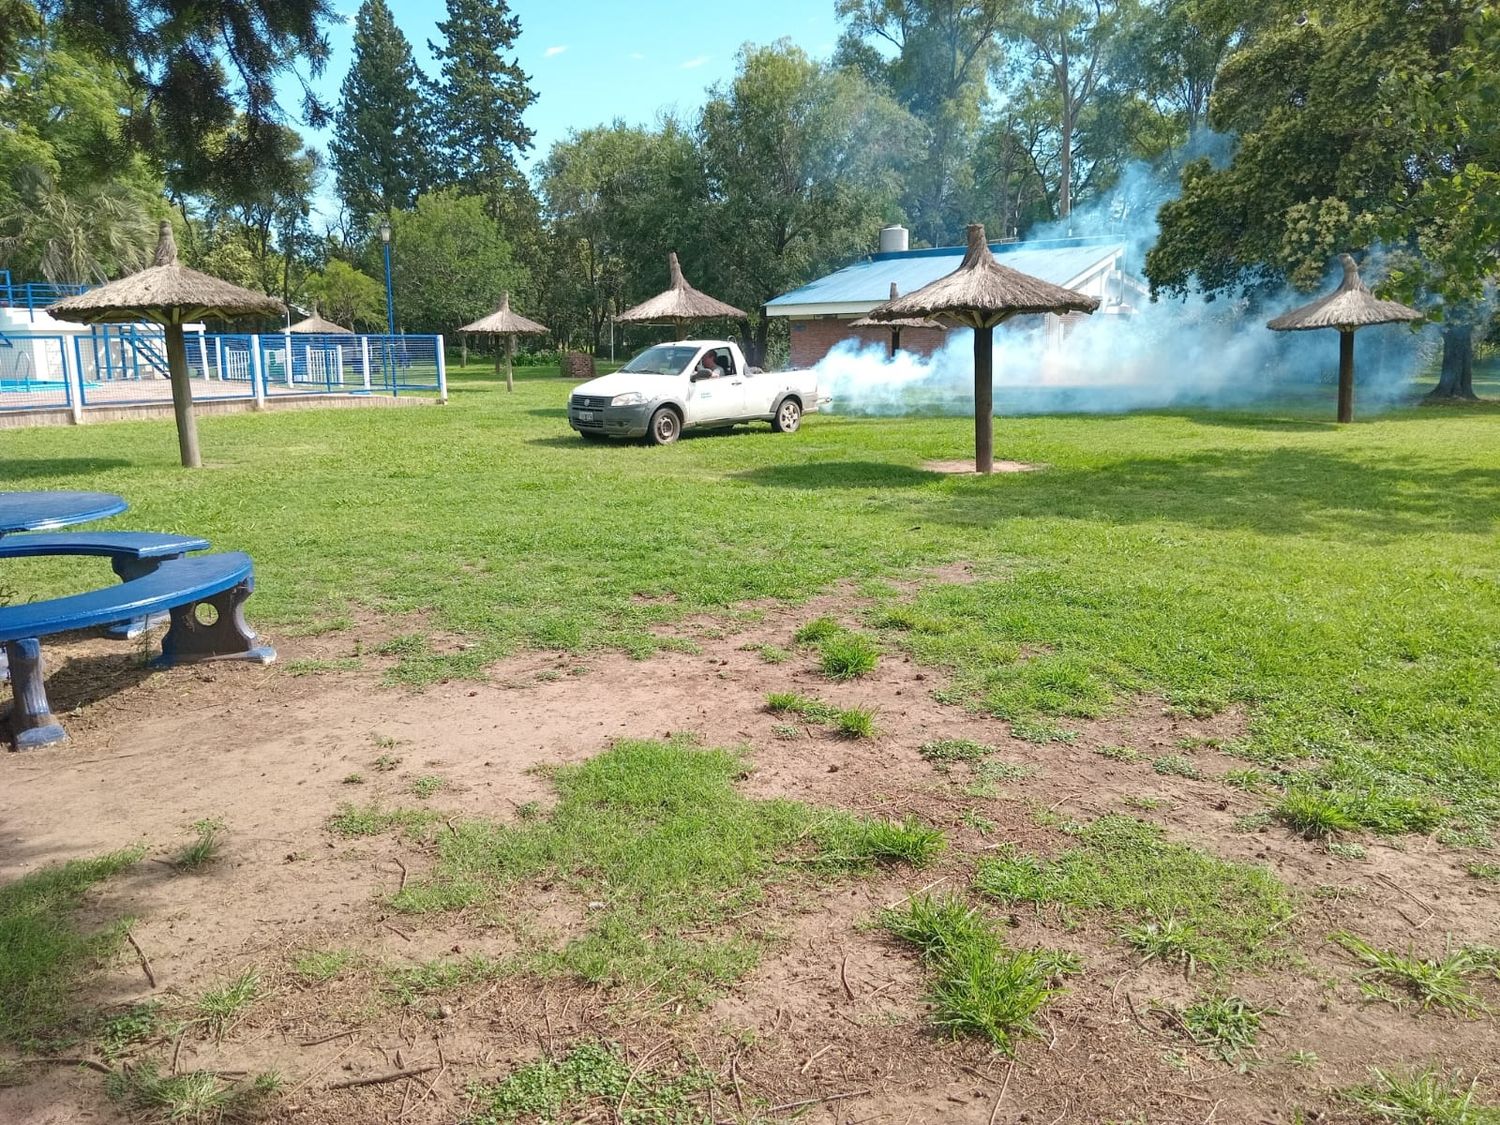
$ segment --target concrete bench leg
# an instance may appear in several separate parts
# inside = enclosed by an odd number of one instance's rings
[[[46,695],[40,643],[37,639],[22,639],[4,644],[9,667],[14,703],[8,719],[14,750],[29,750],[65,740],[66,734],[51,712]]]
[[[162,612],[107,627],[109,635],[119,639],[134,640],[150,629],[168,624],[170,617],[168,613]],[[123,582],[154,572],[162,562],[183,557],[179,554],[155,559],[137,559],[117,557],[112,560],[112,569]]]
[[[243,608],[254,587],[248,581],[232,589],[206,599],[175,608],[171,612],[171,623],[162,643],[162,654],[153,664],[158,667],[168,667],[175,664],[229,659],[268,664],[275,660],[274,648],[256,644],[256,635],[244,621]]]

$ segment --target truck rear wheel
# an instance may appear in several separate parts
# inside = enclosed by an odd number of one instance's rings
[[[681,433],[681,418],[672,407],[662,407],[652,415],[648,429],[647,439],[652,445],[666,445],[676,442]]]
[[[773,428],[776,432],[785,433],[794,433],[799,429],[802,415],[802,410],[800,405],[795,399],[787,398],[779,405],[772,421]]]

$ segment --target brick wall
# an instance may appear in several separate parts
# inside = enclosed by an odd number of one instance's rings
[[[852,338],[867,344],[889,348],[890,330],[875,328],[850,328],[850,319],[792,320],[790,326],[790,363],[795,368],[811,367],[820,361],[839,343]],[[927,355],[938,349],[946,339],[947,331],[928,329],[904,329],[901,336],[901,350]]]

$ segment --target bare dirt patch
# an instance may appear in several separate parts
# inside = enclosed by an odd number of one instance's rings
[[[973,461],[951,460],[923,461],[922,469],[932,472],[957,475],[980,475]],[[1048,467],[1043,464],[1028,463],[1009,460],[994,460],[992,464],[992,473],[1020,473],[1042,471]]]
[[[1244,830],[1264,799],[1221,780],[1244,763],[1221,752],[1245,728],[1243,714],[1187,719],[1148,698],[1105,720],[1061,723],[1067,741],[1027,741],[1000,720],[935,701],[942,676],[889,651],[871,676],[838,685],[823,679],[810,652],[769,664],[759,647],[789,648],[797,626],[826,613],[855,625],[860,600],[844,592],[801,606],[678,623],[668,631],[701,649],[634,660],[619,654],[524,653],[493,666],[484,681],[445,683],[418,693],[382,685],[380,643],[412,627],[371,617],[324,636],[276,639],[283,663],[267,668],[221,665],[144,675],[130,647],[88,638],[50,647],[54,693],[73,741],[45,753],[0,755],[0,880],[139,841],[152,848],[147,862],[104,887],[89,911],[98,920],[129,914],[158,980],[151,990],[133,954],[110,966],[82,1002],[96,1007],[156,998],[180,1006],[247,967],[262,972],[266,994],[221,1042],[189,1035],[179,1051],[178,1067],[280,1072],[287,1082],[276,1120],[448,1122],[463,1116],[466,1086],[590,1037],[622,1042],[631,1064],[696,1061],[718,1076],[712,1113],[726,1121],[768,1105],[814,1122],[1289,1121],[1299,1105],[1347,1119],[1329,1092],[1364,1080],[1369,1062],[1482,1071],[1493,1062],[1492,1022],[1370,1004],[1352,983],[1353,965],[1325,937],[1346,928],[1383,947],[1441,953],[1446,940],[1492,942],[1500,927],[1500,894],[1464,874],[1457,854],[1432,840],[1369,841],[1365,859],[1343,859],[1274,827]],[[753,972],[703,1010],[659,1005],[650,991],[620,996],[565,980],[491,979],[405,1005],[392,997],[384,968],[513,950],[515,929],[483,915],[394,916],[384,901],[430,862],[422,848],[391,834],[343,840],[325,827],[341,802],[441,809],[443,816],[515,821],[554,792],[532,767],[584,761],[621,737],[656,738],[693,730],[707,745],[744,746],[754,767],[743,790],[894,818],[912,814],[947,831],[952,847],[934,868],[842,880],[821,894],[777,892],[762,921],[778,935]],[[963,891],[978,861],[1004,843],[1046,856],[1070,846],[1056,822],[1115,812],[1157,821],[1174,837],[1232,859],[1267,865],[1297,893],[1294,947],[1305,961],[1223,982],[1140,960],[1106,924],[1029,909],[1000,914],[1010,943],[1072,949],[1087,965],[1012,1062],[975,1041],[944,1041],[927,1024],[924,973],[912,953],[871,923],[881,909],[917,892]],[[1270,1009],[1258,1058],[1242,1072],[1189,1043],[1172,1011],[1200,993],[1230,988]],[[22,1123],[120,1120],[93,1072],[42,1068],[24,1086],[0,1091],[0,1121]],[[795,692],[877,712],[878,738],[853,740],[766,711],[767,692]],[[919,748],[944,737],[993,745],[995,759],[1024,769],[977,792],[967,768],[936,769]],[[223,859],[191,875],[166,863],[196,819],[225,820]],[[577,930],[587,905],[559,889],[525,903],[528,927],[561,937]],[[357,949],[358,965],[324,983],[301,980],[289,968],[301,950]],[[431,1065],[409,1080],[334,1091],[329,1083]],[[1186,756],[1200,777],[1155,773],[1152,758]],[[1115,761],[1100,749],[1131,746],[1142,759]],[[424,776],[445,784],[425,799],[414,790]],[[1312,1069],[1288,1061],[1301,1050],[1317,1052]]]

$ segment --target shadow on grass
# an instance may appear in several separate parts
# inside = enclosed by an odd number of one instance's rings
[[[56,477],[60,478],[97,473],[117,469],[132,467],[132,462],[116,458],[90,457],[66,458],[5,459],[0,470],[0,480],[7,485],[18,480]]]
[[[1127,459],[1094,468],[1051,468],[1041,472],[990,477],[946,476],[904,466],[874,462],[828,462],[764,467],[736,475],[739,479],[767,487],[802,489],[911,488],[912,516],[964,526],[982,526],[1008,519],[1108,519],[1120,524],[1170,522],[1288,536],[1308,533],[1345,536],[1367,542],[1385,542],[1427,532],[1491,533],[1497,524],[1495,498],[1500,492],[1500,470],[1367,463],[1330,453],[1293,449],[1214,451],[1176,457]],[[926,488],[941,480],[947,485],[941,490]]]
[[[733,478],[764,486],[803,489],[856,488],[910,488],[945,480],[944,474],[894,464],[866,461],[822,462],[767,466],[735,474]]]

